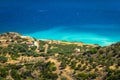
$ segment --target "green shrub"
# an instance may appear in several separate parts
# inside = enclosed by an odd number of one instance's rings
[[[65,69],[67,64],[65,62],[61,62],[60,69]]]
[[[5,78],[8,74],[8,69],[6,68],[1,68],[0,71],[0,76],[1,78]],[[0,80],[1,80],[1,79],[0,78]]]
[[[11,70],[11,75],[14,80],[21,80],[21,78],[19,74],[18,74],[16,70],[12,69],[14,70]]]
[[[52,72],[43,74],[43,76],[45,79],[46,80],[57,80],[58,76],[56,73],[50,73]]]
[[[75,79],[81,80],[85,80],[89,78],[89,75],[84,73],[80,73],[75,76],[77,78]]]
[[[27,70],[28,68],[28,70],[32,69],[33,65],[34,64],[25,64]]]
[[[31,50],[35,51],[37,48],[37,46],[33,46],[32,45]]]
[[[35,51],[31,50],[30,50],[25,54],[28,56],[36,56],[37,54]]]
[[[0,62],[3,63],[7,62],[8,58],[4,56],[0,56]]]
[[[62,77],[61,80],[67,80],[67,78],[66,77]]]
[[[26,79],[27,77],[31,77],[31,71],[25,71],[27,72],[23,72],[21,75],[22,78]]]
[[[7,79],[0,76],[0,80],[5,80]]]
[[[17,57],[15,55],[11,55],[12,60],[17,60]]]
[[[12,69],[18,70],[22,68],[24,66],[22,65],[18,65],[12,64],[8,66]]]
[[[106,75],[105,80],[120,80],[120,70],[115,70],[107,69],[108,74]]]

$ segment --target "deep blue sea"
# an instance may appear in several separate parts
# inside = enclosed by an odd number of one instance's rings
[[[39,39],[46,39],[59,40],[76,41],[88,43],[98,44],[102,46],[106,46],[116,42],[120,41],[120,0],[0,0],[0,33],[7,32],[18,32],[26,36],[30,36]]]

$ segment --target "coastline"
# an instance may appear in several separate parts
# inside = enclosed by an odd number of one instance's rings
[[[36,37],[36,35],[40,35],[40,33],[38,34],[34,33],[36,34],[26,34],[28,35],[24,34],[26,35],[22,34],[23,35],[20,34],[22,38],[29,38],[38,40],[47,41],[55,41],[62,42],[75,43],[79,43],[89,45],[96,45],[104,47],[105,46],[109,46],[117,42],[118,42],[120,41],[112,42],[108,42],[104,40],[106,39],[103,39],[104,43],[108,44],[107,45],[103,44],[105,45],[101,45],[98,43],[99,44],[92,42],[93,43],[89,43],[90,39],[88,39],[88,42],[87,42],[83,40],[77,40],[76,38],[76,40],[62,39],[53,39],[55,38],[52,39],[48,38],[50,39],[46,38],[42,38]],[[14,32],[8,32],[10,33],[14,33],[17,34],[15,33],[19,34],[20,33]],[[100,41],[99,38],[96,38],[96,39]],[[50,37],[49,35],[48,37]],[[3,34],[4,34],[4,33],[3,32]],[[53,35],[53,37],[54,37],[54,36]],[[73,38],[74,38],[74,37],[73,36]],[[93,41],[94,41],[94,40],[93,39]]]

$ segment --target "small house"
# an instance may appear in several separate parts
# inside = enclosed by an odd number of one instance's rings
[[[35,46],[33,42],[26,42],[26,44],[30,47]]]

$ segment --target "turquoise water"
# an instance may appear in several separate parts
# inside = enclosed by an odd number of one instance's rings
[[[59,40],[76,41],[95,44],[98,44],[102,46],[106,46],[116,42],[120,41],[120,1],[116,0],[69,0],[71,1],[65,0],[0,0],[0,33],[7,32],[17,32],[24,35],[34,37],[38,39],[48,39]]]
[[[24,34],[26,36],[30,36],[38,39],[42,39],[55,40],[61,40],[72,41],[77,42],[75,41],[79,42],[83,42],[87,44],[98,44],[102,46],[107,46],[116,42],[120,41],[120,39],[117,35],[113,33],[112,37],[111,35],[110,37],[107,33],[106,35],[102,30],[102,32],[98,30],[99,32],[98,33],[94,33],[94,31],[92,32],[86,30],[87,32],[82,31],[78,30],[79,31],[73,31],[76,30],[72,28],[72,30],[68,30],[71,29],[67,27],[66,29],[66,26],[56,26],[58,27],[46,30],[36,32],[32,33]],[[112,31],[108,29],[104,30],[110,33],[112,32]],[[73,27],[79,29],[79,27],[77,28],[78,27]],[[105,35],[102,35],[103,34]]]

